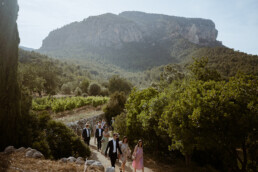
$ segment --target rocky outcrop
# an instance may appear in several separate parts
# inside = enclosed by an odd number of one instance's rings
[[[42,46],[38,51],[42,53],[61,58],[65,57],[67,58],[74,57],[82,58],[104,62],[119,66],[124,69],[137,70],[144,70],[150,67],[162,65],[170,63],[175,63],[183,61],[186,56],[196,49],[205,46],[222,46],[221,42],[216,40],[218,32],[213,21],[205,19],[195,18],[188,18],[155,14],[151,14],[140,12],[124,12],[118,15],[108,13],[103,15],[90,17],[80,22],[75,22],[53,31],[43,40]]]
[[[40,50],[43,51],[47,51],[55,49],[62,48],[69,46],[76,47],[88,46],[95,47],[112,47],[118,48],[125,43],[146,41],[152,39],[159,39],[159,40],[173,37],[175,35],[180,35],[195,44],[208,44],[216,41],[218,31],[216,30],[215,25],[211,20],[201,19],[195,19],[155,14],[150,14],[139,12],[124,12],[118,15],[108,13],[98,16],[90,17],[80,22],[75,22],[53,31],[43,40],[43,44]]]

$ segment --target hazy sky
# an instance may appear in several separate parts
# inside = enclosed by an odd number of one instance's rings
[[[116,14],[125,11],[139,11],[151,13],[155,13],[178,16],[200,18],[205,18],[213,20],[219,33],[217,39],[230,48],[232,48],[251,54],[258,54],[258,0],[18,0],[20,7],[18,22],[19,31],[21,40],[21,45],[32,48],[38,48],[42,45],[42,40],[53,30],[75,21],[80,21],[89,16],[93,16],[109,12]]]

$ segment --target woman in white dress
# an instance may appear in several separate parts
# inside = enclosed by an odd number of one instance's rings
[[[121,168],[123,172],[125,172],[125,166],[127,159],[128,155],[132,154],[131,153],[131,151],[128,144],[128,140],[126,136],[124,136],[122,141],[119,142],[119,145],[122,152],[122,155],[120,155],[120,160],[122,161]]]

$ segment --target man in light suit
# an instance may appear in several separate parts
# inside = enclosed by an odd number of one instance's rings
[[[119,152],[122,156],[121,148],[120,150],[119,144],[117,140],[117,135],[115,132],[113,135],[113,139],[109,141],[107,147],[105,151],[105,156],[107,156],[107,152],[109,148],[109,155],[111,162],[112,167],[116,168],[115,167],[115,163],[117,158],[118,152],[119,150]]]
[[[85,143],[89,146],[91,135],[91,131],[89,127],[89,123],[86,123],[85,127],[82,132],[82,136]]]
[[[101,143],[103,135],[103,129],[101,127],[101,123],[99,123],[98,126],[97,130],[96,128],[95,136],[97,139],[97,144],[98,152],[101,148]]]

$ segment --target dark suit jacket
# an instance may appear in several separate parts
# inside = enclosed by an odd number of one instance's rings
[[[101,136],[99,136],[99,128],[97,128],[95,133],[95,137],[98,138],[102,138],[103,136],[103,131],[105,130],[101,129]]]
[[[113,152],[113,139],[109,141],[107,147],[105,151],[105,155],[107,155],[107,152],[109,148],[109,155],[110,157]],[[121,154],[122,154],[119,144],[118,140],[117,142],[116,140],[116,152],[119,151],[120,153]]]
[[[85,139],[89,139],[91,136],[91,131],[88,127],[89,137],[87,137],[87,133],[86,128],[84,128],[82,134],[83,138]]]

